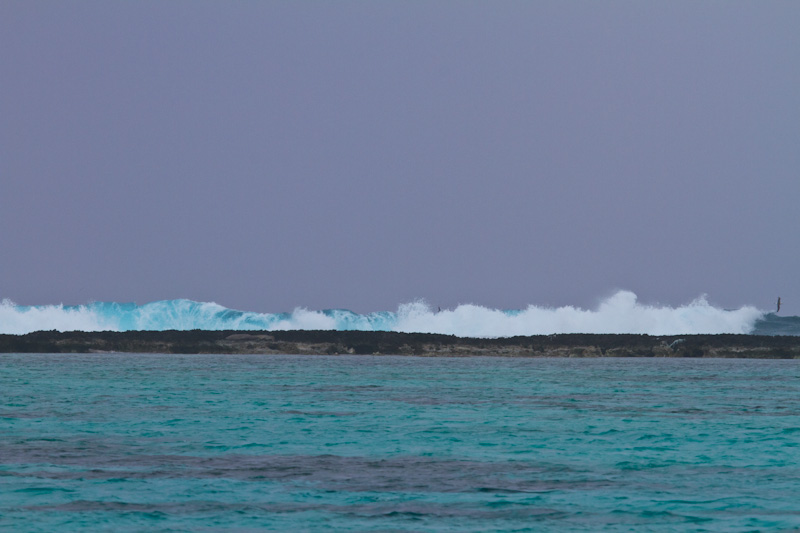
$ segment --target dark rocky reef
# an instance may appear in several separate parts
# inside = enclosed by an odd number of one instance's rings
[[[800,359],[800,336],[717,335],[656,336],[623,334],[569,334],[538,336],[522,336],[494,339],[463,338],[447,335],[411,333],[347,331],[284,331],[256,332],[195,330],[189,331],[69,332],[46,331],[20,335],[0,335],[0,353],[85,353],[100,352],[197,354],[202,353],[241,354],[299,354],[322,355],[347,354],[435,356],[449,357],[478,356],[533,357],[702,357]]]

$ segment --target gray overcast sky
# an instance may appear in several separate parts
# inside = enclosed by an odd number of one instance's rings
[[[645,303],[680,304],[707,292],[712,303],[732,308],[746,303],[769,309],[782,295],[786,314],[800,314],[800,1],[677,1],[306,2],[100,1],[51,2],[6,0],[0,3],[0,295],[22,304],[146,301],[184,297],[255,311],[285,311],[297,306],[377,311],[420,297],[443,307],[467,303],[514,309],[529,304],[593,306],[619,287],[635,291]]]

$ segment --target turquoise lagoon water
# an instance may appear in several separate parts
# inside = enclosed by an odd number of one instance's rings
[[[18,531],[139,531],[226,530],[327,531],[748,531],[800,529],[800,361],[643,359],[560,359],[177,355],[9,355],[0,356],[0,529]]]

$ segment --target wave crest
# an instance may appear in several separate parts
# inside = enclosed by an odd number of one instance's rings
[[[290,313],[260,313],[232,310],[212,302],[198,302],[184,299],[159,301],[140,305],[130,303],[100,302],[77,306],[52,305],[36,306],[19,306],[8,300],[0,302],[0,333],[21,334],[44,330],[72,331],[187,330],[334,330],[391,331],[450,334],[459,336],[492,338],[525,335],[569,333],[628,333],[657,335],[751,333],[759,320],[764,320],[765,313],[749,305],[731,311],[714,307],[702,296],[683,306],[673,307],[640,304],[634,292],[620,291],[600,303],[595,311],[569,306],[554,308],[531,305],[521,310],[499,310],[472,304],[462,304],[453,309],[435,311],[422,300],[400,305],[396,312],[380,312],[359,314],[346,310],[315,311],[299,308]]]

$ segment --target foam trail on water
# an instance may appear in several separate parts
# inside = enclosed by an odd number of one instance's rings
[[[570,306],[550,308],[531,305],[521,310],[499,310],[471,304],[463,304],[453,309],[435,312],[423,300],[400,305],[396,312],[389,311],[361,314],[345,310],[316,311],[299,308],[290,313],[261,313],[233,310],[211,302],[199,302],[188,300],[167,300],[138,305],[130,303],[97,302],[79,306],[50,305],[40,306],[19,306],[7,300],[0,303],[0,333],[22,334],[42,330],[122,331],[135,330],[342,330],[391,331],[451,334],[464,337],[505,337],[509,336],[566,333],[635,333],[657,335],[690,334],[750,333],[767,314],[749,305],[735,310],[726,310],[714,307],[703,296],[680,307],[657,306],[640,304],[635,294],[628,291],[620,291],[603,301],[594,311]]]

